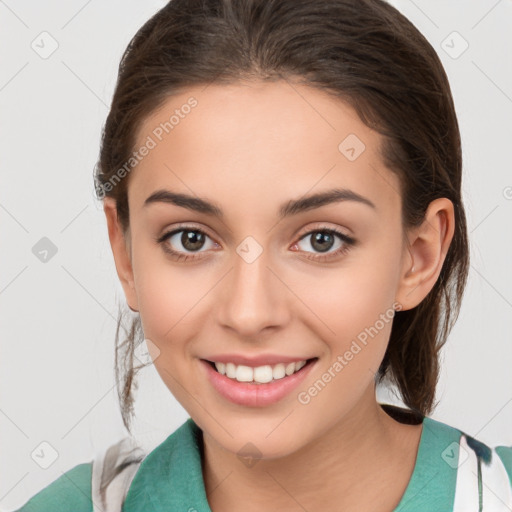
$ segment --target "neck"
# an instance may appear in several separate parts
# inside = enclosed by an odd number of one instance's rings
[[[288,455],[277,459],[260,459],[252,468],[241,464],[236,455],[223,449],[207,436],[203,436],[204,448],[203,474],[207,496],[212,512],[229,512],[242,509],[248,512],[264,510],[281,509],[289,510],[358,511],[368,509],[376,512],[393,510],[404,493],[413,471],[421,433],[422,425],[408,425],[400,423],[387,414],[375,400],[374,388],[366,395],[371,397],[358,406],[315,441]]]

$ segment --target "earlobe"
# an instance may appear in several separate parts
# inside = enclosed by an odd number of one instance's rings
[[[407,250],[410,256],[404,259],[402,275],[397,292],[396,300],[402,305],[402,310],[412,309],[422,302],[434,286],[441,272],[444,261],[454,234],[455,223],[453,202],[446,198],[438,198],[430,203],[425,215],[425,219],[421,225],[413,229],[408,233],[409,243]]]
[[[138,311],[138,303],[134,283],[134,277],[130,253],[130,243],[124,234],[117,215],[116,201],[112,198],[106,196],[103,201],[103,207],[106,218],[109,238],[114,258],[117,273],[124,291],[129,308],[133,311]]]

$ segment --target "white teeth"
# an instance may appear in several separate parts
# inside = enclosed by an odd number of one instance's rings
[[[295,372],[295,363],[291,363],[287,365],[285,371],[286,375],[288,376]]]
[[[306,360],[290,363],[286,365],[284,363],[280,363],[274,366],[266,365],[254,368],[243,365],[236,365],[233,363],[214,362],[215,366],[219,373],[240,382],[246,382],[267,383],[273,380],[277,380],[285,377],[291,375],[305,366]]]
[[[235,378],[236,376],[236,366],[232,363],[226,363],[226,376],[231,378]]]
[[[306,364],[306,361],[301,361],[297,363],[296,364],[296,371],[297,371],[301,368]]]
[[[226,367],[225,363],[219,362],[217,363],[215,363],[215,364],[217,371],[223,375],[226,373]]]
[[[285,377],[285,365],[281,363],[280,364],[275,365],[272,372],[274,381],[275,380],[280,379],[284,377]]]
[[[256,382],[265,383],[270,382],[273,378],[273,370],[271,366],[270,365],[267,365],[263,366],[254,368],[254,379]]]
[[[253,379],[253,368],[247,366],[241,365],[240,365],[236,367],[235,379],[241,382],[251,382]]]

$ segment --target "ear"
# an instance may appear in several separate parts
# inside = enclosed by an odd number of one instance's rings
[[[125,237],[117,215],[116,201],[112,198],[106,196],[103,201],[103,206],[107,222],[109,238],[115,262],[116,270],[124,291],[128,305],[134,311],[138,311],[138,303],[134,285],[134,280],[130,252],[131,252],[129,235]]]
[[[395,300],[401,304],[401,310],[411,309],[420,304],[434,286],[439,276],[454,233],[455,226],[453,202],[446,198],[438,198],[430,203],[427,209],[423,223],[407,233],[408,243],[408,256],[403,258],[402,272]]]

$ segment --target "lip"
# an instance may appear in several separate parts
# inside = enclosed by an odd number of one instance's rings
[[[221,374],[215,370],[207,360],[201,359],[200,364],[213,388],[223,397],[233,403],[249,407],[264,407],[276,403],[292,392],[306,377],[317,363],[318,358],[311,360],[297,372],[289,376],[263,384],[247,383],[242,383]],[[230,362],[235,362],[231,358]]]
[[[315,356],[300,358],[274,354],[262,354],[255,356],[247,356],[235,354],[220,354],[202,358],[212,362],[233,363],[236,365],[243,365],[251,367],[255,367],[267,365],[273,366],[280,363],[288,364],[292,362],[297,362],[314,358]]]

